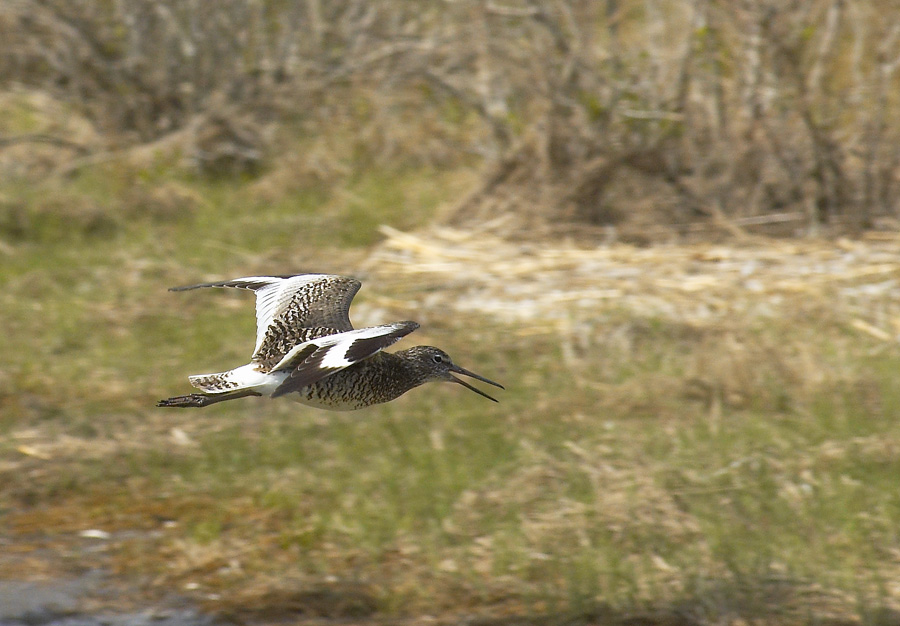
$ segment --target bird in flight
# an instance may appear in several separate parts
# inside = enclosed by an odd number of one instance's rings
[[[248,396],[288,396],[304,404],[330,410],[353,410],[390,401],[426,382],[447,381],[457,383],[492,401],[496,399],[453,374],[463,375],[503,389],[502,385],[455,365],[445,351],[429,346],[418,346],[392,353],[383,351],[420,326],[414,321],[405,321],[354,330],[349,318],[350,303],[362,285],[358,280],[343,276],[320,274],[301,274],[288,276],[247,277],[226,281],[171,288],[170,291],[183,291],[207,287],[226,287],[248,289],[255,292],[257,327],[256,345],[250,363],[221,373],[188,376],[190,384],[202,392],[168,398],[157,403],[158,407],[200,407]]]

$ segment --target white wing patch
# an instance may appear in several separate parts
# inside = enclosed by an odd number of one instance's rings
[[[316,351],[324,351],[321,361],[322,367],[343,369],[361,359],[350,360],[346,355],[357,340],[374,338],[387,336],[402,330],[406,332],[396,337],[395,341],[419,326],[414,322],[398,322],[330,335],[299,344],[290,350],[270,371],[273,372],[285,369],[292,369],[298,365],[297,356],[315,347]],[[409,328],[409,324],[415,324],[414,328]]]
[[[255,292],[256,298],[257,340],[254,352],[258,351],[266,335],[267,330],[275,318],[284,312],[293,299],[296,293],[312,283],[333,278],[342,280],[342,277],[323,274],[302,274],[291,276],[282,277],[274,276],[256,276],[239,278],[231,280],[170,288],[170,291],[183,291],[209,287],[228,287],[249,289]]]
[[[273,320],[285,310],[297,292],[305,286],[328,276],[323,274],[305,274],[288,278],[268,277],[250,277],[237,280],[253,284],[265,283],[265,286],[256,290],[256,307],[257,329],[256,342],[254,354],[260,349],[267,331]]]
[[[270,370],[272,374],[290,370],[290,375],[271,396],[276,397],[297,390],[314,383],[334,373],[372,356],[418,328],[418,323],[405,321],[330,335],[308,341],[292,348],[278,364]]]

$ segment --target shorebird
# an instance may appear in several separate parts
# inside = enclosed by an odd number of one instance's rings
[[[257,327],[256,344],[250,363],[222,373],[189,376],[190,384],[202,392],[168,398],[157,403],[161,407],[200,407],[248,396],[289,396],[302,403],[329,410],[353,410],[390,401],[424,383],[436,381],[455,382],[493,401],[497,400],[453,374],[459,374],[502,388],[500,384],[455,365],[445,351],[429,346],[417,346],[393,353],[382,351],[420,326],[414,321],[405,321],[354,330],[349,318],[350,303],[362,285],[358,280],[343,276],[319,274],[302,274],[287,276],[260,276],[171,288],[171,292],[210,287],[226,287],[246,289],[255,291]]]

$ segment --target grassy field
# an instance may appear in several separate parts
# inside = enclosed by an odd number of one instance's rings
[[[487,623],[672,623],[889,624],[900,616],[900,424],[897,341],[859,332],[826,300],[809,299],[778,318],[735,317],[715,326],[696,327],[610,305],[572,339],[491,316],[449,314],[439,295],[461,287],[443,281],[409,284],[365,266],[383,222],[405,230],[427,225],[443,203],[468,189],[471,171],[369,170],[334,187],[311,183],[261,195],[260,181],[214,182],[194,178],[164,164],[148,169],[107,163],[37,184],[0,181],[0,305],[4,329],[0,340],[0,510],[5,554],[0,552],[0,577],[53,578],[105,567],[137,597],[190,596],[215,613],[254,622],[329,617],[366,621],[431,618],[445,624],[475,616]],[[441,346],[464,366],[507,385],[496,405],[454,386],[427,386],[390,404],[350,414],[330,414],[284,401],[248,399],[191,412],[154,409],[156,399],[188,391],[186,375],[243,364],[252,346],[253,318],[249,294],[216,292],[168,293],[166,287],[208,279],[296,271],[340,272],[367,279],[358,299],[358,324],[414,318],[424,325],[412,340]],[[896,325],[896,302],[887,302],[884,316]]]

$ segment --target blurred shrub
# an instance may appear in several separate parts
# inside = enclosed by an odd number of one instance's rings
[[[342,0],[291,2],[264,0],[95,2],[91,0],[14,0],[0,4],[0,83],[21,82],[75,103],[103,129],[124,143],[146,141],[185,127],[198,129],[189,157],[202,170],[225,175],[258,171],[273,143],[266,126],[292,126],[317,135],[353,128],[353,138],[333,147],[360,164],[388,158],[449,165],[474,154],[494,164],[481,189],[458,208],[457,220],[484,223],[510,212],[521,229],[565,223],[608,225],[631,221],[685,225],[702,219],[734,231],[760,227],[788,233],[833,224],[846,229],[868,228],[897,213],[900,161],[900,24],[883,16],[900,14],[899,0],[740,0],[561,0],[552,4],[530,0],[384,1]]]

